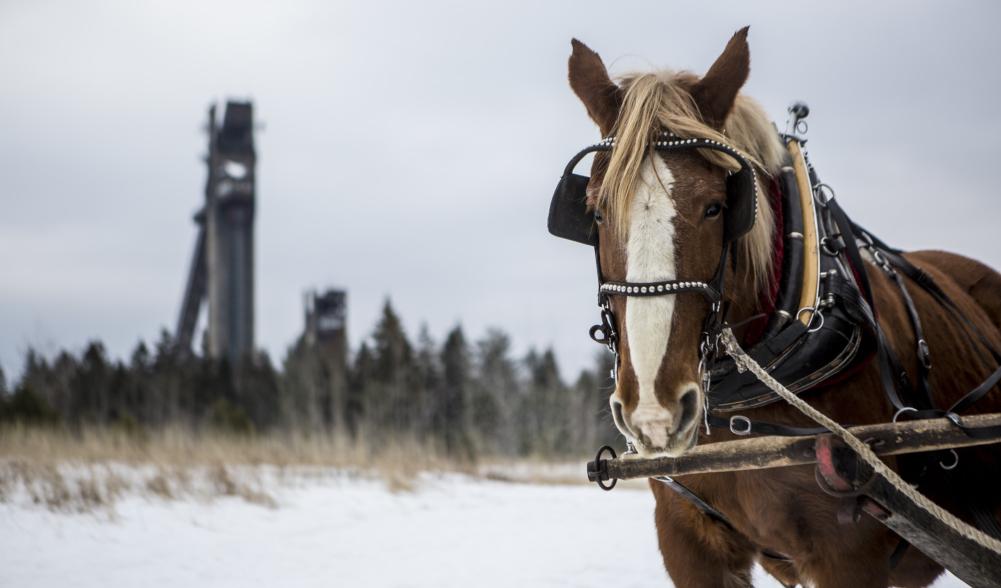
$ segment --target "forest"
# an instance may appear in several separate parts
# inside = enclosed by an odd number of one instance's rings
[[[10,383],[0,369],[0,426],[17,424],[75,430],[86,427],[112,428],[138,434],[170,427],[245,435],[262,435],[285,432],[335,435],[361,441],[376,437],[381,443],[417,443],[432,447],[445,456],[467,461],[480,456],[576,457],[589,454],[601,444],[614,443],[618,435],[609,416],[611,354],[596,352],[593,368],[583,370],[569,382],[562,377],[552,348],[513,358],[510,339],[502,330],[491,329],[476,340],[468,340],[461,326],[454,327],[439,344],[424,326],[411,342],[400,318],[388,300],[370,335],[356,348],[334,358],[329,349],[298,339],[277,367],[264,351],[237,364],[178,349],[165,330],[151,347],[141,341],[126,360],[112,359],[100,341],[92,341],[78,355],[65,350],[49,358],[29,348],[20,377]]]

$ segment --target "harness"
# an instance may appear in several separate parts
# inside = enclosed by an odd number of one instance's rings
[[[1001,383],[1001,354],[937,284],[926,273],[849,218],[840,207],[831,188],[819,180],[802,147],[806,140],[794,133],[805,130],[806,105],[791,106],[791,133],[780,135],[789,151],[791,165],[782,168],[777,177],[782,213],[782,270],[774,309],[760,339],[746,353],[798,396],[875,357],[878,362],[884,393],[896,412],[893,419],[946,417],[969,436],[986,437],[1001,435],[1001,427],[968,427],[958,415]],[[755,421],[734,412],[767,405],[781,398],[752,374],[738,368],[733,359],[717,352],[722,327],[726,324],[727,307],[724,292],[724,273],[733,242],[751,229],[757,216],[757,184],[751,163],[735,148],[713,140],[682,138],[664,132],[651,143],[651,150],[662,152],[709,149],[727,154],[739,163],[741,169],[727,177],[727,199],[722,256],[710,281],[675,279],[644,283],[606,281],[602,275],[594,213],[586,205],[587,177],[573,173],[576,166],[588,153],[612,151],[616,138],[610,137],[577,153],[566,166],[550,205],[548,225],[551,234],[594,247],[601,322],[590,328],[589,336],[615,354],[614,379],[620,360],[615,318],[609,301],[612,296],[643,297],[698,293],[710,303],[699,346],[699,370],[706,396],[706,427],[726,428],[736,435],[811,435],[829,432],[826,428],[794,426]],[[946,410],[934,407],[930,386],[931,355],[917,310],[902,274],[924,289],[988,350],[998,369]],[[866,251],[898,288],[914,332],[919,368],[917,387],[913,386],[879,326],[861,251]],[[733,530],[727,517],[676,480],[663,475],[657,478],[712,519]],[[1001,527],[989,512],[973,504],[970,509],[982,530],[1001,538]],[[951,463],[939,462],[946,471],[958,466],[958,455],[951,450]],[[890,560],[895,565],[907,544],[900,544]],[[785,557],[765,549],[763,555],[781,560]]]
[[[802,392],[844,371],[856,357],[871,354],[876,327],[870,300],[861,294],[855,274],[865,269],[853,269],[834,217],[828,210],[815,207],[807,163],[798,138],[786,136],[794,165],[782,169],[778,179],[782,194],[783,220],[783,268],[776,307],[760,340],[748,353],[794,391]],[[588,335],[616,355],[614,378],[620,361],[615,317],[610,304],[612,296],[647,297],[697,293],[710,303],[699,346],[699,370],[707,400],[706,425],[726,429],[740,435],[755,433],[798,435],[817,433],[820,429],[752,421],[744,416],[723,414],[766,405],[780,399],[752,375],[738,370],[731,359],[717,352],[719,335],[728,311],[723,285],[726,267],[734,242],[750,230],[757,217],[758,186],[749,159],[730,145],[707,139],[682,138],[662,132],[651,145],[653,151],[664,152],[709,149],[724,153],[739,163],[739,170],[727,176],[727,201],[722,252],[714,274],[709,280],[675,279],[651,282],[606,281],[602,273],[595,215],[586,205],[587,177],[573,173],[577,165],[589,153],[611,151],[615,145],[614,136],[580,150],[567,165],[550,204],[548,227],[553,235],[594,247],[601,323],[592,326]]]

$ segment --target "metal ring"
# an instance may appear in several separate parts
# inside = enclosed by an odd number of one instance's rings
[[[824,253],[832,257],[837,257],[840,253],[838,250],[832,249],[829,245],[830,238],[825,237],[820,240],[820,246]]]
[[[808,131],[808,125],[806,121],[802,119],[798,119],[794,126],[794,131],[802,135],[806,135]]]
[[[820,182],[813,187],[814,198],[821,206],[825,207],[836,198],[836,194],[832,187],[825,183]],[[830,195],[825,198],[825,193]]]
[[[804,312],[811,312],[813,313],[807,326],[807,331],[811,333],[819,331],[824,325],[824,317],[821,311],[814,307],[804,307],[799,310],[796,315],[797,321]],[[819,315],[820,321],[816,327],[812,327],[814,321]]]
[[[746,436],[751,434],[752,430],[752,422],[747,417],[740,415],[735,415],[730,417],[729,422],[729,429],[734,435],[741,436]],[[735,426],[738,423],[744,424],[742,429]]]
[[[808,328],[808,332],[811,333],[817,332],[823,328],[824,324],[824,317],[823,313],[817,310],[811,319],[811,324],[813,323],[813,319],[819,316],[820,320],[818,325],[812,328]]]
[[[953,462],[948,465],[940,461],[939,464],[942,469],[948,471],[955,469],[959,464],[959,457],[957,452],[953,449],[947,450],[952,454],[953,458]]]
[[[896,423],[901,415],[907,412],[913,412],[917,413],[918,411],[916,408],[907,406],[899,409],[894,415],[892,419],[892,423]]]
[[[602,460],[602,455],[607,452],[611,455],[611,459],[615,459],[617,456],[613,448],[606,445],[599,449],[596,455],[595,462],[596,469],[600,467]],[[610,491],[616,486],[618,479],[613,477],[610,484],[606,484],[606,481],[601,479],[600,475],[595,481],[600,488],[606,491]]]

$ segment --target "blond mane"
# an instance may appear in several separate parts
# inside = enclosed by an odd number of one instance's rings
[[[619,80],[624,93],[622,106],[612,133],[616,138],[596,204],[607,211],[616,232],[624,236],[628,229],[630,202],[638,187],[641,165],[651,151],[651,140],[656,133],[667,130],[683,138],[708,138],[731,145],[747,156],[754,166],[758,183],[758,213],[754,228],[737,242],[737,253],[758,289],[766,288],[770,278],[773,253],[774,216],[768,198],[768,191],[762,188],[762,177],[776,175],[787,157],[781,141],[761,107],[751,99],[742,95],[738,96],[722,133],[704,123],[689,90],[698,79],[690,73],[660,72],[628,75]],[[713,164],[732,171],[740,169],[735,160],[717,151],[699,150],[700,155]]]

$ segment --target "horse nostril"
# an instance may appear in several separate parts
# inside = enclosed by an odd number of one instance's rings
[[[613,397],[610,402],[612,411],[613,420],[620,432],[621,432],[625,435],[637,438],[633,431],[628,425],[625,420],[623,412],[623,406],[621,401]]]
[[[682,395],[679,401],[681,408],[681,414],[678,422],[677,431],[683,431],[687,429],[690,424],[694,421],[697,416],[698,410],[698,390],[695,388],[688,388]]]

